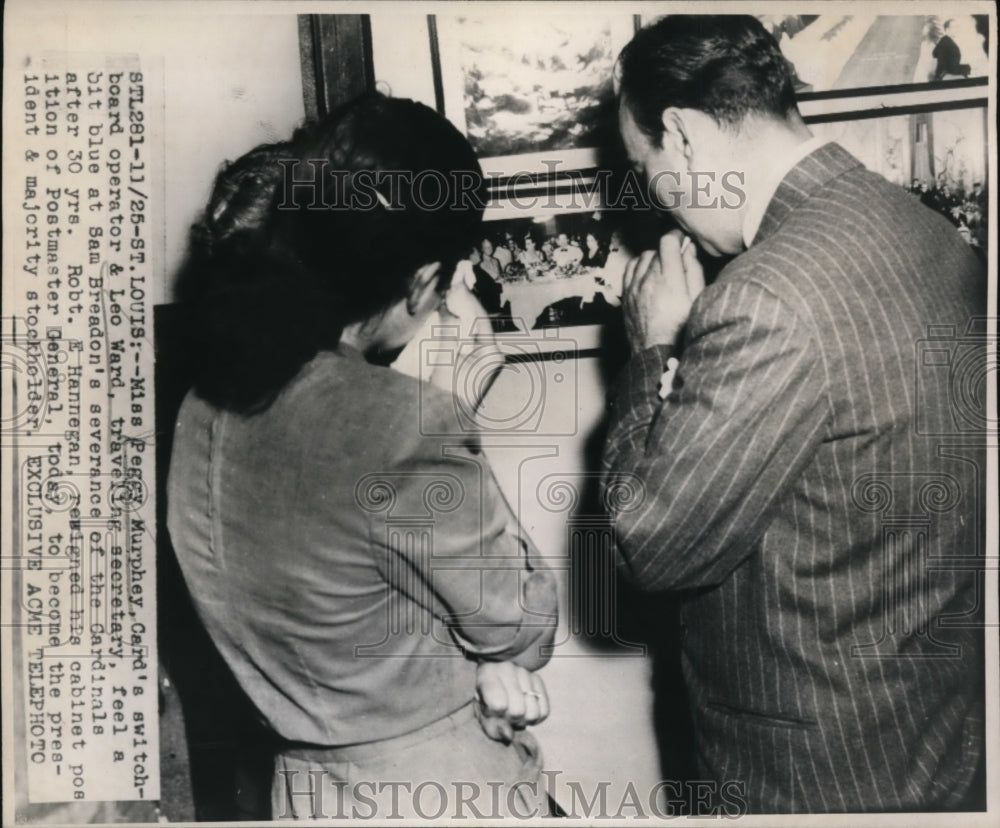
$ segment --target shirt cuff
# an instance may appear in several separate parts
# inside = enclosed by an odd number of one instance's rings
[[[633,356],[626,365],[618,387],[619,395],[638,395],[644,398],[657,397],[660,380],[667,366],[668,360],[675,356],[676,350],[672,345],[653,345]]]
[[[649,347],[632,357],[631,362],[641,361],[650,363],[656,365],[661,373],[666,364],[667,360],[676,356],[676,349],[674,346],[665,344],[658,344]]]

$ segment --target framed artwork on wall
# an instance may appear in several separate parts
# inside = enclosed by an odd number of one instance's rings
[[[952,17],[931,14],[885,15],[858,13],[845,14],[841,6],[837,12],[819,15],[757,15],[772,33],[793,70],[793,77],[800,100],[806,100],[812,95],[849,96],[862,89],[920,85],[976,79],[986,84],[990,61],[986,49],[987,16],[960,15]]]
[[[465,8],[461,14],[427,16],[438,109],[467,136],[490,178],[502,178],[521,172],[551,175],[565,169],[582,170],[596,168],[608,123],[607,115],[614,103],[612,72],[617,55],[637,29],[637,17],[581,7],[569,15],[562,10],[527,8],[522,16],[483,8]]]
[[[571,334],[586,346],[593,344],[594,336],[581,330],[585,327],[621,324],[620,299],[625,265],[633,254],[622,239],[616,214],[595,210],[574,211],[542,208],[529,211],[498,210],[482,227],[481,237],[471,255],[478,293],[496,320],[495,329],[502,334],[509,331],[528,331],[544,338],[539,332],[549,328],[572,329]]]

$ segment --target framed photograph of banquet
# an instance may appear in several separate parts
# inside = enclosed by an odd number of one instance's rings
[[[497,333],[532,332],[536,338],[545,339],[544,329],[568,329],[582,345],[594,339],[581,329],[588,327],[621,324],[620,301],[625,264],[634,253],[626,248],[621,232],[618,214],[600,210],[568,211],[540,207],[527,211],[499,208],[482,226],[481,237],[470,254],[474,279],[474,290],[491,316]]]

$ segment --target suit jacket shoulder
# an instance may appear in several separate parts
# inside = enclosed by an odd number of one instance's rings
[[[743,280],[753,281],[774,294],[804,319],[819,336],[827,339],[833,331],[857,319],[868,320],[873,328],[905,330],[910,342],[929,322],[944,321],[982,312],[985,284],[981,265],[949,222],[900,187],[865,169],[859,161],[834,142],[819,148],[788,173],[772,199],[753,245],[724,269],[716,283],[722,285]]]

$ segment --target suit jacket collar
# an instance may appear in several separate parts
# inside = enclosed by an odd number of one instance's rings
[[[801,160],[785,175],[770,202],[752,244],[756,245],[778,230],[789,214],[830,181],[848,171],[862,166],[860,162],[838,144],[830,142],[823,145]]]

